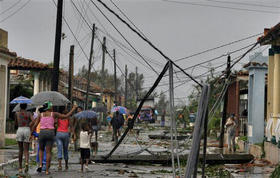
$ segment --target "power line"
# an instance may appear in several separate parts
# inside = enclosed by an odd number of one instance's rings
[[[0,23],[4,22],[5,21],[16,14],[28,4],[31,0],[29,0],[25,3],[13,13],[8,16],[0,21]]]
[[[138,30],[138,32],[146,38],[147,38],[143,32],[142,34],[142,32],[130,19],[117,5],[112,1],[114,0],[110,0],[111,3],[120,11],[122,15],[124,15],[125,18]]]
[[[252,35],[248,37],[243,38],[238,40],[233,41],[219,46],[205,50],[191,55],[177,59],[174,61],[176,62],[186,59],[199,55],[212,51],[217,49],[222,48],[226,46],[227,46],[243,41],[260,35],[263,33],[257,33],[259,34]]]
[[[112,35],[110,35],[106,29],[97,17],[90,8],[90,11],[99,24],[100,24],[104,31],[100,30],[102,29],[97,29],[101,32],[105,35],[106,35],[113,40],[111,40],[111,41],[122,50],[127,54],[132,57],[136,60],[141,64],[146,67],[150,69],[149,66],[147,66],[139,61],[139,60],[134,57],[125,50],[127,50],[136,55],[139,56],[136,52],[132,50],[128,47],[119,41],[115,39]],[[147,57],[142,54],[140,55],[146,58],[146,60],[147,60],[157,65],[161,65],[162,64],[158,62],[158,61],[150,59],[151,60],[147,59],[149,57]]]
[[[138,56],[140,56],[136,52],[125,45],[119,41],[115,39],[112,35],[110,35],[106,29],[94,13],[89,7],[91,13],[97,21],[100,24],[104,31],[100,30],[102,29],[97,29],[99,30],[110,38],[112,39],[113,43],[114,43],[120,48],[127,54],[130,56],[132,56],[124,49],[126,49],[132,53]],[[139,52],[141,54],[140,58],[142,56],[148,61],[158,66],[162,66],[163,67],[162,63],[154,59],[148,58],[150,57],[145,56]],[[140,32],[140,33],[144,35],[140,30],[140,29],[136,27],[136,26],[124,13],[115,3],[114,4],[122,13]],[[143,66],[148,67],[150,66],[147,66],[142,63],[141,63]],[[138,62],[140,61],[136,59]],[[133,57],[134,59],[136,58],[134,57]]]
[[[275,6],[260,4],[249,3],[243,2],[236,2],[226,1],[212,0],[204,0],[207,1],[220,3],[231,4],[239,5],[252,6],[260,7],[275,8],[280,8],[280,6]]]
[[[160,50],[152,43],[151,42],[151,41],[144,37],[132,27],[123,19],[111,9],[104,3],[100,0],[96,0],[100,3],[110,12],[114,15],[123,23],[128,26],[128,28],[138,35],[139,37],[147,43],[162,56],[167,60],[171,62],[173,65],[179,69],[186,75],[196,83],[201,86],[202,86],[199,82],[195,80],[192,76],[187,73],[179,66],[175,63]],[[102,14],[104,14],[92,0],[91,1],[99,10]],[[109,20],[107,17],[106,19],[109,21]]]
[[[9,7],[0,13],[0,15],[1,15],[8,11],[14,7],[22,1],[20,0],[17,1]]]
[[[208,7],[218,8],[227,9],[243,11],[251,12],[255,12],[271,14],[279,14],[279,12],[268,11],[264,10],[257,10],[253,9],[239,8],[235,7],[221,6],[216,5],[204,4],[189,2],[184,1],[182,2],[183,1],[167,0],[161,0],[163,1],[171,3],[184,4],[195,6]]]
[[[238,52],[247,48],[254,45],[255,43],[247,45],[246,46],[241,48],[227,53],[228,54],[223,54],[221,55],[208,60],[198,63],[183,69],[183,70],[194,69],[194,68],[203,64],[211,62],[217,60],[230,54],[232,54]],[[175,73],[181,73],[181,71],[175,71]],[[165,77],[169,76],[167,75],[163,76]]]
[[[77,35],[78,38],[80,33],[80,32],[83,26],[83,23],[81,22],[83,22],[81,17],[79,15],[78,19],[79,17],[78,22],[78,24],[76,28],[76,31],[75,31]],[[88,4],[90,3],[88,1],[86,5],[87,8],[85,10],[84,6],[85,0],[82,1],[84,2],[81,2],[81,6],[84,12],[84,13],[86,17],[87,11],[89,8]]]
[[[115,26],[108,18],[96,5],[93,1],[91,1],[102,14],[109,22],[122,37],[138,55],[144,60],[147,65],[149,65],[149,66],[158,76],[158,73],[146,60],[132,45],[123,35]],[[82,17],[84,20],[88,25],[90,29],[91,29],[90,25],[87,22],[78,9],[73,1],[74,0],[71,0],[72,4],[74,5],[76,9]]]
[[[99,31],[103,33],[103,34],[108,36],[112,40],[108,39],[108,40],[112,41],[112,42],[128,55],[134,59],[145,67],[149,69],[150,69],[149,66],[148,66],[144,64],[139,60],[133,56],[131,55],[134,54],[137,56],[140,56],[128,47],[119,41],[114,38],[114,37],[110,35],[106,29],[97,17],[92,11],[90,8],[91,15],[92,14],[99,24],[103,29],[105,31],[102,31],[102,30],[98,28]],[[142,53],[141,56],[145,57],[147,61],[148,61],[157,65],[158,66],[163,66],[159,62],[155,60],[149,59],[145,56]],[[128,53],[131,52],[132,54]]]
[[[238,56],[239,59],[232,64],[229,69],[229,70],[233,68],[236,64],[242,60],[249,52],[255,50],[252,48],[255,48],[259,42],[255,42],[257,43],[253,46],[243,54],[239,57]],[[225,73],[227,71],[223,71],[221,75],[217,78],[217,83]],[[262,51],[262,52],[268,48],[268,46]]]
[[[74,38],[78,44],[78,45],[80,48],[85,57],[86,57],[87,61],[89,61],[89,59],[87,55],[83,49],[79,41],[75,35],[67,21],[64,16],[62,17],[66,25],[70,31]],[[52,0],[55,6],[57,6],[54,0]],[[92,70],[95,70],[93,66],[94,65],[90,66],[94,69]]]
[[[254,44],[251,44],[241,48],[228,53],[229,54],[223,54],[219,56],[203,62],[190,66],[186,68],[183,69],[186,70],[187,70],[192,68],[206,63],[211,62],[215,60],[219,59],[228,55],[238,52],[247,48],[254,45],[256,43],[252,43]],[[181,71],[176,71],[178,72],[174,72],[177,73]]]

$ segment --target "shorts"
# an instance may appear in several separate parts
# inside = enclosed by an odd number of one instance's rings
[[[22,142],[29,143],[30,141],[29,142],[30,136],[30,128],[28,127],[19,127],[16,134],[16,141],[18,142]]]
[[[33,131],[32,133],[33,137],[34,135],[37,139],[39,135],[37,132]]]
[[[53,130],[41,130],[39,134],[39,143],[40,149],[44,149],[46,145],[47,146],[52,146],[54,142],[55,138],[55,131]]]
[[[86,159],[90,159],[90,149],[88,148],[80,148],[81,157],[82,161],[85,161]]]

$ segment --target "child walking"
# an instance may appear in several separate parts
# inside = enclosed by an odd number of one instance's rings
[[[85,168],[87,172],[89,170],[88,165],[90,157],[90,143],[92,135],[92,131],[91,133],[90,130],[89,126],[86,122],[82,124],[82,130],[80,132],[80,144],[81,162],[81,171],[83,172],[84,169],[83,168],[85,163]]]

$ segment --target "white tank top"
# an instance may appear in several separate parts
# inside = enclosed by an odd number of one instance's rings
[[[90,148],[90,133],[89,135],[87,131],[81,131],[80,134],[80,148]]]

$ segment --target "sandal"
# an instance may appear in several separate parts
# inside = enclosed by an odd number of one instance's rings
[[[19,174],[23,173],[22,167],[20,170],[19,168]]]
[[[29,165],[27,164],[25,164],[25,171],[24,169],[25,173],[27,173],[29,169]]]
[[[38,167],[37,170],[37,172],[40,172],[38,173],[42,172],[42,167]]]
[[[61,171],[62,170],[62,166],[58,166],[58,171]]]

